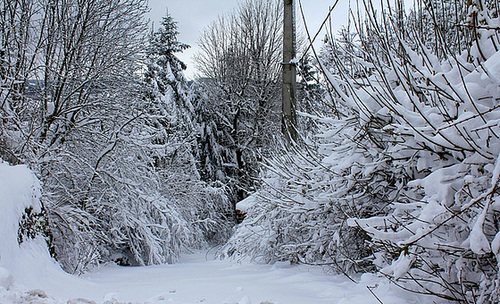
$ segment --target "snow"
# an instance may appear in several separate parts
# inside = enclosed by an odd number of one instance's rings
[[[0,288],[3,288],[8,289],[12,286],[13,280],[12,274],[6,269],[2,267],[0,267]]]
[[[411,259],[409,254],[405,254],[403,251],[400,255],[400,257],[389,266],[385,268],[380,272],[384,273],[391,274],[396,280],[399,279],[405,275],[410,269],[413,262],[413,260]]]
[[[500,232],[497,232],[497,233],[494,238],[491,244],[491,249],[494,254],[498,256],[500,253]]]
[[[385,279],[371,274],[358,278],[359,283],[353,283],[343,276],[330,274],[324,268],[316,266],[294,265],[284,262],[273,265],[264,265],[247,262],[238,262],[231,260],[221,260],[207,259],[204,251],[183,256],[180,263],[171,265],[143,267],[123,267],[108,265],[83,276],[70,284],[61,281],[45,288],[27,291],[15,290],[9,292],[0,290],[0,303],[30,303],[24,301],[29,298],[43,298],[45,304],[53,304],[72,303],[76,304],[93,303],[113,304],[124,303],[138,303],[161,304],[165,303],[184,304],[192,303],[221,304],[294,304],[313,303],[374,304],[378,302],[368,289],[367,285],[385,303],[421,303],[425,297],[409,294],[388,283]]]
[[[257,203],[257,199],[256,195],[250,195],[250,196],[242,200],[236,204],[236,209],[242,211],[242,212],[246,212],[251,208]]]
[[[33,239],[27,239],[22,243],[18,245],[18,238],[19,223],[26,208],[33,208],[33,212],[41,212],[41,205],[39,200],[41,193],[40,183],[33,173],[25,165],[15,166],[10,166],[0,160],[0,261],[0,290],[21,289],[28,288],[41,289],[59,284],[77,283],[78,279],[64,272],[59,266],[56,261],[51,258],[44,239],[40,236]],[[4,300],[0,297],[0,303],[9,303]]]
[[[486,71],[487,71],[487,75],[498,80],[500,80],[500,52],[497,52],[489,58],[484,64],[483,66]]]
[[[1,285],[8,289],[7,282],[12,275],[11,273],[18,275],[18,279],[22,279],[23,274],[30,270],[32,265],[27,264],[33,259],[33,250],[44,240],[37,239],[30,241],[19,246],[17,240],[19,226],[19,222],[25,209],[31,207],[36,212],[40,211],[40,203],[38,199],[40,195],[40,186],[36,178],[27,167],[23,166],[12,167],[0,160],[0,208],[1,212],[0,223],[0,279],[3,283]]]
[[[52,102],[48,102],[47,105],[47,111],[46,116],[49,116],[54,114],[55,108],[55,104]]]

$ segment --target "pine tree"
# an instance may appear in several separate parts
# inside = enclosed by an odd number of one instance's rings
[[[150,81],[155,78],[160,93],[165,94],[168,85],[174,90],[177,98],[181,98],[182,94],[182,86],[186,84],[182,71],[187,68],[186,64],[176,57],[176,54],[184,51],[190,47],[190,46],[177,40],[178,32],[177,22],[168,14],[163,19],[160,29],[151,35],[149,48],[147,54],[150,60],[148,67],[148,71],[145,78]]]
[[[186,172],[187,168],[190,174],[197,174],[194,162],[194,156],[195,128],[192,122],[193,108],[187,82],[182,72],[188,67],[175,55],[191,47],[177,40],[178,33],[177,22],[168,14],[164,18],[158,31],[151,34],[147,55],[147,70],[145,74],[145,79],[147,87],[147,98],[150,104],[148,110],[150,119],[157,131],[153,144],[165,146],[164,152],[156,156],[156,166],[165,168],[168,164],[177,166],[180,172]]]
[[[186,44],[178,41],[177,22],[168,14],[163,20],[160,28],[150,36],[150,41],[147,51],[147,69],[145,73],[145,96],[144,111],[147,115],[146,122],[146,129],[151,135],[151,155],[154,169],[160,176],[160,192],[179,213],[181,217],[191,224],[190,232],[192,239],[183,245],[194,246],[201,246],[206,242],[220,242],[226,240],[232,227],[232,208],[223,189],[209,186],[200,179],[200,174],[196,165],[197,151],[197,139],[199,135],[199,128],[194,121],[194,109],[192,105],[193,94],[184,76],[185,65],[176,55],[190,47]]]

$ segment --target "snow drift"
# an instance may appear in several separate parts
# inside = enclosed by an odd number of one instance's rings
[[[68,279],[75,279],[64,272],[50,255],[46,241],[42,235],[36,235],[31,231],[24,235],[25,230],[20,228],[20,223],[26,219],[26,212],[33,214],[39,214],[43,211],[40,200],[41,194],[41,185],[37,178],[25,165],[11,166],[0,160],[0,278],[0,289],[10,289],[16,287],[33,289],[44,288],[59,279],[61,283]]]

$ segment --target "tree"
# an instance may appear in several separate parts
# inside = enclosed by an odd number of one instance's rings
[[[185,92],[180,92],[181,90],[178,86],[185,86],[185,82],[183,72],[187,67],[184,63],[177,58],[175,54],[183,52],[191,46],[177,40],[178,31],[177,24],[169,14],[162,19],[161,27],[151,35],[147,55],[149,59],[148,70],[145,75],[147,83],[151,83],[152,79],[156,77],[156,87],[160,93],[165,94],[168,85],[175,91],[176,98],[179,99],[185,98]],[[179,83],[176,86],[175,82]]]
[[[176,53],[186,50],[189,46],[177,40],[177,25],[171,16],[167,15],[163,19],[161,26],[156,32],[152,33],[147,51],[147,71],[145,72],[146,98],[151,103],[148,108],[149,116],[157,133],[153,143],[164,147],[165,151],[160,155],[155,156],[157,169],[170,165],[175,165],[178,170],[178,174],[197,175],[194,159],[196,134],[195,128],[192,122],[194,113],[188,86],[183,73],[187,66],[176,57]]]
[[[247,1],[241,3],[237,10],[229,15],[220,17],[205,30],[200,39],[200,52],[195,59],[198,69],[203,77],[199,84],[202,91],[198,99],[197,110],[202,129],[200,141],[201,149],[200,161],[202,176],[209,181],[220,181],[227,185],[233,193],[232,198],[235,201],[243,199],[255,187],[258,170],[258,160],[261,154],[266,155],[271,149],[275,134],[279,134],[280,126],[280,68],[282,27],[280,21],[282,17],[281,5],[272,0]]]
[[[194,121],[194,109],[192,103],[193,95],[182,72],[187,66],[176,57],[177,53],[184,51],[189,46],[177,40],[178,31],[176,23],[171,16],[167,15],[158,31],[152,34],[147,52],[145,79],[145,108],[146,116],[145,123],[150,133],[152,165],[159,175],[160,193],[169,200],[185,221],[191,225],[190,232],[194,241],[185,243],[190,246],[200,247],[207,242],[216,243],[224,241],[228,238],[233,223],[231,213],[231,207],[224,190],[217,187],[212,187],[200,180],[200,175],[196,166],[197,146],[196,140],[199,134]]]

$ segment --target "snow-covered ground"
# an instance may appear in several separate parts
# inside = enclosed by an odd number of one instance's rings
[[[387,283],[381,278],[371,275],[362,276],[360,283],[355,284],[343,276],[329,274],[326,268],[280,263],[273,265],[262,265],[246,262],[239,263],[227,260],[207,260],[204,253],[185,255],[180,263],[172,265],[145,267],[129,267],[107,266],[78,278],[64,279],[65,275],[61,273],[59,278],[52,278],[39,282],[40,287],[31,291],[16,285],[9,291],[0,288],[0,303],[73,304],[102,303],[112,304],[123,303],[139,303],[162,304],[172,303],[192,304],[196,303],[213,304],[292,304],[325,303],[361,304],[380,303],[370,292],[366,286],[374,287],[373,291],[384,304],[397,303],[433,303],[418,296],[406,293]]]

